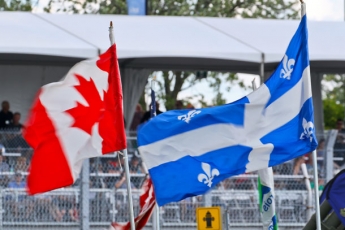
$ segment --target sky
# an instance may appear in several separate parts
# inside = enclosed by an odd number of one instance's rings
[[[308,20],[313,21],[344,21],[344,17],[345,8],[344,4],[345,0],[303,0],[306,4]],[[210,104],[212,103],[212,99],[215,95],[206,83],[204,84],[200,84],[180,93],[178,96],[178,99],[182,99],[191,95],[197,94],[203,92],[205,96],[206,101]],[[246,91],[237,85],[234,85],[229,92],[225,92],[224,86],[222,92],[223,92],[228,103],[234,101],[243,97],[250,93],[253,90],[249,87]],[[247,86],[251,86],[253,79],[255,79],[256,85],[259,86],[260,80],[258,75],[242,74],[238,74],[239,78],[244,81]],[[195,107],[199,107],[201,105],[197,103],[197,100],[191,101]]]

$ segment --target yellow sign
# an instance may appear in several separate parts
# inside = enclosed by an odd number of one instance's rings
[[[222,229],[221,216],[221,211],[220,207],[200,207],[196,209],[197,221],[197,229],[200,230],[220,230]]]

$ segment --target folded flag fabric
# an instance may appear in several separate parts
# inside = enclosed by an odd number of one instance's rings
[[[260,211],[262,215],[263,228],[269,230],[278,230],[277,217],[275,211],[275,199],[274,186],[273,171],[271,167],[267,168],[258,170],[258,175],[259,175],[258,179],[259,201]]]
[[[120,75],[116,53],[116,45],[112,45],[106,52],[95,59],[83,61],[73,66],[62,81],[43,86],[40,90],[31,109],[24,134],[24,138],[34,150],[27,181],[28,193],[34,194],[48,191],[73,184],[78,177],[84,159],[99,156],[103,154],[121,150],[126,148],[126,140],[123,117],[122,90]]]
[[[151,87],[151,100],[150,113],[150,117],[152,118],[156,116],[157,115],[156,112],[156,103],[155,92]]]
[[[154,190],[152,184],[151,178],[147,178],[144,183],[142,187],[142,193],[140,197],[140,211],[138,215],[135,219],[135,228],[136,230],[140,230],[144,228],[152,213],[154,209],[156,202],[154,194]],[[130,222],[123,224],[115,222],[113,222],[109,230],[130,230]]]
[[[336,214],[338,218],[341,222],[344,227],[345,225],[345,198],[344,194],[345,188],[345,169],[343,169],[331,180],[327,183],[320,198],[320,205],[326,198],[333,210]]]
[[[254,171],[280,164],[314,150],[318,144],[315,136],[309,64],[306,16],[304,15],[296,32],[292,39],[282,60],[275,71],[268,80],[252,93],[245,97],[230,104],[209,108],[189,110],[174,110],[159,115],[145,124],[139,129],[138,136],[139,150],[148,168],[154,187],[157,203],[161,206],[167,203],[181,200],[187,197],[203,194],[222,180],[231,176]]]

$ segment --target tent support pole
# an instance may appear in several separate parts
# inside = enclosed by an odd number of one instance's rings
[[[264,72],[265,58],[265,54],[263,53],[261,53],[261,57],[260,70],[260,85],[263,84],[265,79],[264,78]]]

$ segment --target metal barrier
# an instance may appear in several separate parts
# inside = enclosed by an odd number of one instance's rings
[[[19,132],[0,132],[0,139],[0,205],[0,229],[12,230],[16,229],[72,229],[81,229],[82,198],[81,193],[80,179],[71,187],[57,190],[40,195],[31,197],[26,195],[24,189],[28,166],[32,155],[32,150],[27,145]],[[196,208],[203,206],[221,206],[230,229],[262,229],[261,218],[258,207],[257,174],[247,174],[226,179],[219,184],[210,192],[202,196],[192,197],[176,203],[171,203],[160,208],[160,221],[161,229],[196,229]],[[87,196],[89,209],[88,214],[90,229],[107,229],[111,222],[127,222],[129,219],[125,184],[121,183],[123,176],[123,164],[116,154],[111,154],[98,158],[90,159],[90,189]],[[301,229],[307,221],[306,212],[308,201],[308,195],[302,175],[291,175],[295,172],[300,173],[294,160],[273,168],[275,183],[277,215],[280,229]],[[137,150],[136,137],[130,136],[128,140],[128,149],[130,156],[131,185],[133,189],[134,213],[138,215],[140,189],[145,177],[142,168],[140,156]],[[152,229],[152,221],[150,220],[145,229]],[[324,166],[321,155],[320,165]],[[312,169],[309,164],[309,175]],[[320,175],[326,170],[322,168]],[[342,157],[341,153],[336,155]]]
[[[65,188],[35,196],[28,196],[23,189],[2,189],[0,193],[0,229],[16,229],[16,227],[26,227],[26,229],[35,229],[40,226],[49,229],[64,229],[67,227],[80,227],[80,190],[77,186],[73,188]],[[260,226],[261,220],[258,207],[258,196],[256,188],[257,175],[244,175],[228,179],[221,185],[213,190],[207,195],[190,198],[177,203],[172,203],[161,207],[160,218],[162,228],[195,228],[196,224],[196,208],[205,206],[208,201],[210,206],[221,206],[226,215],[229,220],[229,226]],[[88,198],[90,207],[89,214],[90,229],[103,227],[107,228],[111,222],[115,221],[120,222],[126,222],[129,218],[128,211],[127,194],[126,189],[117,189],[91,188]],[[305,212],[307,208],[307,190],[285,190],[276,189],[276,202],[278,219],[280,224],[293,224],[298,226],[302,226],[307,222]],[[278,182],[290,184],[297,188],[302,184],[303,176],[281,176],[277,178]],[[139,203],[140,189],[133,189],[134,211],[137,216],[139,210]],[[223,186],[229,186],[233,188],[227,188]],[[103,174],[104,178],[108,176]],[[151,223],[147,225],[150,227]]]

